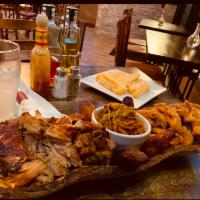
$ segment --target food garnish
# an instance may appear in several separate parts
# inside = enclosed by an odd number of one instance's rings
[[[143,134],[145,131],[144,125],[142,121],[137,118],[135,114],[135,110],[131,107],[126,106],[125,104],[115,103],[110,103],[105,105],[102,112],[96,115],[97,121],[102,125],[111,130],[122,134],[129,135],[136,135]]]

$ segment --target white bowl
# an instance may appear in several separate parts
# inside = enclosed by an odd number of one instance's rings
[[[143,134],[135,135],[126,135],[113,131],[109,129],[105,129],[108,131],[110,138],[114,140],[118,145],[126,147],[135,146],[141,145],[147,139],[149,134],[150,134],[151,130],[151,125],[147,119],[145,117],[138,113],[136,113],[136,118],[137,118],[142,121],[143,121],[145,129],[145,131]],[[94,123],[99,123],[96,119],[95,115],[103,111],[103,106],[98,108],[93,111],[91,121]]]

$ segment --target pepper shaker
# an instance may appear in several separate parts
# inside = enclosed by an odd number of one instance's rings
[[[67,96],[75,97],[78,96],[80,85],[81,76],[80,73],[80,69],[77,67],[73,68],[72,68],[70,72],[67,76]]]
[[[53,93],[52,94],[55,98],[59,99],[63,99],[67,97],[67,84],[66,69],[62,68],[63,67],[59,67],[55,70],[57,71],[57,75],[55,77],[54,85],[53,89]]]

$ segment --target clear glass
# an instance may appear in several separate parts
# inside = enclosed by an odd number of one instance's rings
[[[165,19],[164,15],[165,11],[165,4],[161,4],[161,7],[162,13],[158,21],[159,21],[159,25],[161,26],[165,23]]]
[[[67,24],[66,23],[65,30],[61,30],[59,40],[60,44],[62,48],[62,53],[65,55],[76,55],[78,52],[79,44],[78,46],[79,40],[79,28],[75,22],[74,21]]]
[[[57,57],[59,57],[61,54],[61,49],[58,39],[59,34],[60,30],[58,26],[55,23],[53,19],[52,19],[48,21],[48,46],[51,53],[51,55],[53,55]]]
[[[8,40],[0,40],[0,121],[4,121],[9,119],[13,117],[16,112],[16,99],[18,87],[19,85],[21,68],[20,53],[20,48],[18,44],[10,41]]]
[[[187,46],[190,48],[197,48],[195,47],[199,46],[200,42],[199,31],[200,33],[200,23],[199,24],[198,22],[195,30],[193,34],[188,37],[187,42]]]
[[[75,22],[76,21],[71,21],[71,22],[66,24],[64,31],[63,29],[60,31],[59,40],[60,45],[62,49],[62,54],[61,63],[62,67],[71,68],[75,66],[79,65],[79,56],[80,58],[79,49],[79,44],[80,32],[79,28]]]

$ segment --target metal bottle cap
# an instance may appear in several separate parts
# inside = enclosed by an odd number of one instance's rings
[[[71,71],[72,75],[75,76],[79,75],[80,73],[80,69],[76,67],[74,68],[72,68]]]
[[[59,67],[56,69],[58,76],[63,77],[66,75],[66,69]]]

